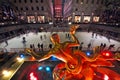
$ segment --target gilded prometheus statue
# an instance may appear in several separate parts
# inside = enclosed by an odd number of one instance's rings
[[[61,43],[60,42],[60,38],[58,34],[53,34],[50,39],[51,39],[52,43],[53,41],[54,46],[47,54],[42,57],[40,56],[42,55],[37,54],[31,49],[26,49],[27,52],[34,57],[40,62],[45,60],[51,57],[51,56],[55,56],[58,59],[62,61],[63,62],[59,64],[54,68],[53,73],[53,79],[56,80],[96,80],[103,80],[103,78],[96,74],[100,73],[104,75],[108,76],[112,79],[109,80],[120,80],[120,75],[117,73],[109,69],[104,67],[104,66],[113,67],[115,66],[109,61],[115,59],[113,58],[107,58],[107,59],[101,55],[100,51],[100,47],[95,47],[93,50],[93,56],[91,57],[87,57],[85,53],[79,50],[73,50],[72,47],[75,47],[80,45],[78,40],[75,35],[75,33],[76,29],[80,26],[76,25],[72,25],[70,29],[70,34],[72,38],[72,41],[68,41]]]

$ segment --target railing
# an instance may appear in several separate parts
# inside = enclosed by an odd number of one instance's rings
[[[10,53],[20,53],[20,52],[24,52],[25,51],[25,48],[11,48],[12,49],[6,50],[7,52],[10,52]],[[33,49],[34,51],[39,53],[40,52],[40,53],[45,53],[48,52],[50,50],[50,48],[44,48],[42,49],[42,48],[35,48]],[[91,46],[89,49],[88,47],[82,47],[81,51],[92,51],[94,47]],[[119,51],[119,49],[117,48],[112,47],[110,50],[111,51],[115,52],[115,51]],[[77,50],[80,50],[80,47],[75,47],[73,49],[77,49]],[[109,50],[109,47],[105,47],[104,50]],[[0,50],[3,50],[3,49],[0,49]],[[5,51],[5,50],[4,51]]]

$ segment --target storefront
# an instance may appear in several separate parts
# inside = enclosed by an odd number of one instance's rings
[[[45,21],[45,16],[38,16],[37,18],[39,23],[44,23]]]
[[[81,16],[75,16],[75,20],[73,20],[77,23],[80,23],[81,21]]]
[[[72,21],[72,17],[70,15],[68,18],[68,22],[71,22]]]
[[[98,16],[94,16],[93,18],[93,22],[99,22],[99,17]]]
[[[90,22],[91,17],[89,16],[84,16],[83,22],[88,23]]]
[[[28,23],[36,23],[35,16],[27,16]]]

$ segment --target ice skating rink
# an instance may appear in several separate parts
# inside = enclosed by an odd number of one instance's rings
[[[21,35],[8,40],[8,42],[7,40],[8,44],[7,46],[5,42],[0,43],[0,49],[7,49],[5,50],[10,51],[14,49],[30,48],[30,44],[34,44],[35,48],[37,48],[38,43],[43,44],[44,50],[48,50],[49,48],[49,44],[51,43],[50,38],[50,36],[54,33],[58,33],[60,37],[61,42],[72,40],[71,38],[66,36],[68,33],[69,32],[51,32],[53,33],[49,32],[43,32],[35,33],[31,32],[27,34],[23,34]],[[108,45],[115,44],[115,46],[112,50],[116,51],[118,48],[119,46],[120,48],[120,42],[113,40],[112,39],[108,40],[109,39],[105,37],[97,34],[97,37],[95,33],[93,37],[92,34],[92,32],[76,32],[76,34],[75,34],[81,44],[81,42],[85,43],[83,45],[84,49],[87,48],[89,43],[91,43],[91,48],[95,47],[96,46],[100,46],[101,43],[105,43],[107,48],[110,46]],[[23,41],[23,37],[25,37],[26,42],[24,44]]]

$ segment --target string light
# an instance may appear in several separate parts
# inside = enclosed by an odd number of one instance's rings
[[[105,73],[104,78],[104,80],[109,80],[109,78]]]
[[[34,73],[32,71],[30,74],[30,80],[38,80]]]

